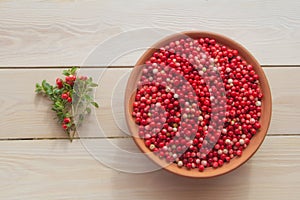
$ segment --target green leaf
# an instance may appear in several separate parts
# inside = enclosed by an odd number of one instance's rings
[[[84,117],[83,113],[82,115],[81,113],[79,116],[79,121],[83,121]]]
[[[85,81],[88,83],[92,83],[93,81],[91,77],[90,77]]]
[[[50,88],[45,92],[49,95],[52,95],[53,93],[52,89]]]
[[[91,113],[91,108],[87,107],[86,110],[86,111],[88,114]]]
[[[61,94],[61,90],[57,88],[56,87],[53,91],[54,94],[56,95],[60,95]]]
[[[69,76],[70,74],[70,72],[68,68],[67,70],[63,70],[62,74],[66,76]]]
[[[58,101],[56,101],[55,104],[55,106],[60,107],[62,106],[62,103]]]
[[[63,70],[63,73],[62,74],[66,76],[73,75],[76,73],[77,69],[76,67],[72,67],[71,69]]]
[[[38,83],[36,83],[36,88],[42,88],[40,84]]]
[[[72,70],[71,68],[70,72],[73,76],[76,72],[77,70],[77,67],[72,67]]]
[[[85,96],[84,94],[84,98],[88,101],[90,101],[88,102],[92,101],[92,97],[86,94]]]
[[[45,81],[47,80],[43,80],[42,83],[42,87],[44,91],[46,91],[52,89],[50,84]]]
[[[72,123],[67,123],[69,124],[66,124],[69,129],[72,125]]]
[[[40,93],[42,90],[42,88],[40,84],[36,83],[36,87],[35,91],[36,93]]]
[[[91,103],[94,107],[99,108],[99,105],[95,102],[91,102]]]
[[[90,87],[97,87],[99,85],[97,84],[92,82],[92,83],[89,84]]]

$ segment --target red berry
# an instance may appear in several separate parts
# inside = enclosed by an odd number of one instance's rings
[[[186,166],[187,169],[191,169],[192,167],[192,163],[187,163]]]
[[[214,161],[212,166],[214,167],[212,168],[218,168],[219,164],[219,163],[215,161],[215,163]]]
[[[66,83],[72,86],[73,85],[75,80],[76,80],[76,76],[74,75],[68,75],[70,76],[66,76],[65,79]]]
[[[58,78],[56,80],[57,87],[60,89],[63,87],[63,83],[62,79]]]
[[[199,165],[199,167],[198,167],[200,172],[204,171],[205,167],[203,165]]]
[[[236,156],[241,156],[242,155],[242,151],[241,150],[237,150],[236,154],[238,155]]]
[[[70,123],[71,119],[69,118],[64,118],[64,120],[63,120],[65,124],[66,124]]]
[[[65,131],[68,127],[64,122],[62,125],[62,127]]]
[[[64,92],[61,96],[62,99],[68,99],[69,95],[65,93]]]
[[[68,97],[67,100],[68,102],[72,102],[72,98],[70,97]]]
[[[87,80],[87,76],[80,76],[79,79],[82,80]]]
[[[234,56],[238,56],[238,51],[237,50],[233,50],[232,52]]]

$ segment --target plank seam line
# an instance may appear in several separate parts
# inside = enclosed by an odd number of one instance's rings
[[[20,66],[10,67],[1,67],[0,65],[0,70],[17,69],[49,69],[65,69],[75,67],[81,68],[96,69],[103,69],[110,68],[108,69],[115,68],[120,69],[125,68],[123,69],[129,68],[133,68],[133,66],[77,66],[73,65],[75,66],[28,66],[24,67]]]
[[[22,67],[18,66],[12,67],[1,67],[0,65],[0,70],[15,69],[61,69],[70,68],[73,66],[30,66]],[[133,66],[81,66],[82,68],[95,69],[103,69],[107,68],[112,69],[120,69],[133,68]],[[264,68],[299,68],[300,66],[300,65],[260,65]],[[80,66],[75,66],[78,67],[80,68]]]
[[[66,137],[58,138],[59,137],[39,138],[29,137],[27,138],[0,138],[0,141],[16,141],[21,140],[19,141],[32,140],[68,140],[70,139]],[[76,137],[72,140],[88,139],[90,140],[93,139],[126,139],[133,138],[130,136],[113,136],[109,137],[84,137],[78,138],[80,137]],[[267,137],[300,137],[300,134],[267,134]]]
[[[8,141],[25,140],[69,140],[69,138],[65,137],[60,137],[62,138],[57,137],[41,138],[31,137],[27,137],[29,138],[0,138],[0,141]],[[107,137],[79,137],[81,138],[77,137],[74,137],[73,140],[86,139],[119,139],[132,138],[129,136],[111,136]]]

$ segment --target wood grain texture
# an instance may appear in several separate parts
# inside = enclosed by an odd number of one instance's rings
[[[66,136],[54,119],[54,113],[50,109],[51,104],[47,99],[41,96],[36,96],[34,92],[34,87],[36,82],[40,82],[45,79],[52,83],[61,73],[61,69],[2,69],[0,72],[0,90],[2,94],[0,97],[0,128],[0,138],[66,138]],[[99,87],[96,91],[95,96],[100,105],[100,109],[94,110],[95,113],[88,118],[81,136],[88,137],[126,137],[126,127],[123,112],[123,94],[127,82],[127,78],[130,72],[130,68],[98,69],[90,69],[82,68],[79,73],[83,74],[92,75],[97,82],[99,77]],[[299,134],[300,106],[300,81],[298,77],[300,72],[300,68],[277,67],[275,68],[264,68],[270,84],[273,98],[273,114],[269,134]],[[16,81],[11,82],[10,88],[6,84],[11,81],[13,76]],[[102,133],[99,129],[98,122],[102,129]]]
[[[72,143],[66,140],[22,141],[1,141],[0,150],[1,154],[0,165],[0,198],[8,200],[15,199],[127,199],[198,199],[250,200],[254,199],[261,200],[279,200],[287,198],[291,200],[298,200],[300,196],[299,189],[300,163],[299,150],[300,136],[286,137],[277,137],[267,137],[261,148],[253,158],[244,165],[233,172],[220,177],[204,180],[190,179],[177,176],[163,170],[141,174],[122,173],[106,167],[95,160],[88,154],[77,139]],[[106,155],[117,163],[130,158],[133,163],[135,159],[121,155],[116,155],[112,149],[107,149]],[[130,139],[113,139],[114,141],[130,150],[135,151],[136,147],[130,145]]]
[[[1,111],[0,120],[0,138],[66,138],[67,136],[56,122],[55,118],[55,114],[51,109],[51,102],[45,97],[41,95],[36,95],[34,91],[36,82],[41,83],[44,79],[54,85],[56,77],[61,77],[62,69],[30,69],[24,70],[14,69],[12,70],[1,70],[0,75],[0,90],[2,94],[0,97],[0,113]],[[93,112],[86,122],[89,126],[86,129],[84,136],[97,136],[104,137],[97,132],[97,119],[99,119],[102,127],[108,136],[123,136],[122,132],[114,125],[111,110],[110,100],[113,87],[121,76],[129,70],[127,69],[116,69],[112,70],[96,69],[96,70],[89,71],[85,71],[85,75],[93,76],[97,80],[103,73],[103,77],[99,82],[100,86],[96,94],[96,98],[100,105],[100,109],[97,112],[97,118],[94,118]],[[11,81],[11,77],[18,81],[12,81],[10,87],[6,84]]]
[[[98,44],[114,35],[130,30],[140,28],[162,28],[174,31],[200,30],[211,31],[226,35],[240,43],[250,50],[262,65],[299,65],[300,59],[298,55],[300,46],[300,16],[299,12],[300,2],[292,0],[282,1],[265,1],[253,0],[241,1],[235,0],[230,2],[223,0],[217,2],[201,0],[173,1],[169,0],[163,1],[157,0],[147,1],[123,0],[107,1],[88,1],[84,0],[74,1],[42,1],[26,0],[21,4],[16,0],[0,1],[0,67],[21,66],[62,66],[81,65],[90,52]],[[124,66],[132,66],[143,52],[135,51],[121,60],[116,61],[115,65]],[[145,34],[145,39],[154,36]],[[100,62],[97,66],[107,65]],[[158,37],[153,40],[162,39]],[[119,47],[113,45],[114,49]]]
[[[0,199],[12,200],[25,199],[149,199],[188,199],[261,200],[296,200],[300,199],[299,187],[300,183],[300,135],[299,131],[300,109],[299,51],[300,45],[300,2],[292,0],[282,1],[236,0],[200,1],[142,0],[120,0],[108,1],[78,0],[74,1],[58,0],[47,1],[25,0],[21,3],[16,0],[2,0],[0,4],[0,178]],[[177,176],[163,170],[139,174],[121,172],[107,167],[109,165],[124,169],[132,167],[141,170],[152,168],[152,163],[140,159],[135,153],[140,153],[133,141],[126,133],[124,118],[122,114],[124,89],[130,70],[130,66],[134,65],[145,49],[132,48],[130,52],[121,49],[128,46],[126,42],[134,41],[143,47],[149,46],[171,31],[186,31],[199,30],[211,31],[226,35],[245,46],[257,59],[263,65],[271,87],[273,98],[273,116],[268,135],[260,149],[250,161],[232,173],[216,178],[204,180],[189,179]],[[94,77],[100,83],[95,96],[100,105],[100,110],[94,110],[80,133],[85,139],[75,139],[71,144],[65,134],[52,118],[54,114],[50,109],[50,102],[34,93],[34,84],[46,79],[52,83],[62,70],[48,67],[84,66],[84,61],[95,47],[106,40],[107,54],[102,54],[94,64],[99,68],[82,70],[84,74]],[[166,32],[139,34],[136,30],[126,40],[107,40],[114,35],[145,27],[150,28],[164,28]],[[102,60],[109,58],[110,66],[120,66],[115,68],[104,69],[108,64]],[[95,160],[91,154],[102,158],[102,162]],[[113,138],[108,140],[104,137]],[[105,166],[103,159],[107,162]]]

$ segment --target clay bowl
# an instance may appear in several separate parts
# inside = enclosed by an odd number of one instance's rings
[[[232,171],[240,166],[250,159],[258,149],[262,143],[266,135],[270,123],[272,106],[270,88],[266,77],[260,65],[254,57],[242,46],[233,40],[218,34],[206,32],[191,31],[172,35],[163,39],[155,44],[144,53],[138,61],[132,71],[127,84],[125,96],[125,112],[127,124],[130,131],[136,144],[140,149],[143,152],[153,161],[164,169],[178,175],[196,178],[206,178],[218,176]],[[259,75],[260,83],[260,87],[264,96],[262,100],[262,112],[260,120],[261,126],[256,135],[252,137],[251,141],[247,148],[243,150],[242,156],[233,158],[229,163],[226,163],[221,167],[214,169],[210,167],[205,169],[204,172],[199,172],[198,169],[187,170],[186,168],[178,168],[177,164],[171,163],[171,164],[161,159],[150,151],[145,145],[143,139],[139,138],[138,133],[138,126],[136,125],[132,116],[132,106],[135,98],[137,82],[140,78],[143,66],[141,67],[151,56],[158,49],[170,42],[183,37],[190,37],[194,39],[196,38],[205,37],[214,38],[216,42],[227,46],[232,49],[236,49],[239,51],[239,55],[249,64],[253,65],[255,72]]]

